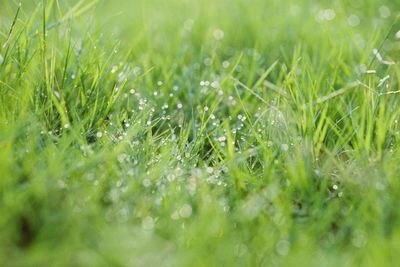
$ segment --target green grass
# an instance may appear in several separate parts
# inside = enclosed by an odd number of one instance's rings
[[[400,249],[400,124],[400,64],[400,21],[397,13],[400,8],[398,1],[358,0],[300,1],[278,0],[142,0],[22,1],[21,7],[16,1],[6,0],[0,3],[0,266],[391,266],[396,266]]]

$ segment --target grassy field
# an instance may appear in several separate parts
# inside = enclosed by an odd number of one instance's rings
[[[24,0],[21,4],[13,0],[0,0],[0,266],[245,266],[397,266],[400,249],[400,64],[400,2],[392,0],[294,0],[98,0]]]

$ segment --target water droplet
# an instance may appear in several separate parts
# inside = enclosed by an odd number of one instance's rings
[[[289,150],[289,145],[287,144],[282,144],[281,147],[282,150],[286,152],[287,151]]]
[[[179,220],[180,216],[179,217],[179,212],[178,211],[174,211],[171,215],[171,219],[174,220]]]
[[[226,137],[224,136],[222,136],[218,138],[218,141],[221,142],[225,142],[226,141]]]
[[[143,186],[146,187],[146,188],[151,186],[151,182],[150,179],[144,179],[143,182]]]
[[[279,255],[284,256],[288,254],[290,249],[290,242],[287,240],[280,240],[276,245],[276,251]]]
[[[224,36],[224,32],[220,29],[215,29],[213,32],[213,36],[217,41],[222,40]]]
[[[379,13],[381,18],[386,18],[390,17],[391,13],[390,9],[386,6],[381,6],[379,9]]]
[[[192,214],[192,207],[188,204],[184,204],[179,211],[179,215],[183,218],[189,218]]]
[[[210,58],[205,58],[204,60],[204,64],[207,66],[211,66],[212,64],[212,59]]]
[[[222,65],[224,69],[225,67],[225,69],[229,68],[230,64],[230,62],[228,61],[223,61]]]
[[[214,81],[211,83],[211,87],[215,89],[219,87],[219,85],[218,81]]]
[[[347,20],[348,24],[353,27],[355,27],[359,25],[360,24],[360,20],[358,16],[353,14],[349,16]]]
[[[111,70],[111,73],[115,73],[118,69],[118,66],[116,65],[114,65]]]

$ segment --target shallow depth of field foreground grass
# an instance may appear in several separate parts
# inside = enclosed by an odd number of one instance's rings
[[[136,0],[26,1],[2,0],[0,4],[0,266],[344,266],[397,266],[400,249],[400,67],[400,2],[391,0],[297,0]]]

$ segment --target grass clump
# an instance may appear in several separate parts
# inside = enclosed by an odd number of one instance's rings
[[[399,137],[399,21],[396,12],[400,6],[392,1],[322,1],[251,0],[219,1],[163,0],[69,1],[48,0],[1,3],[0,18],[0,260],[2,266],[375,266],[395,266],[400,242],[400,214],[396,205],[400,196]]]

